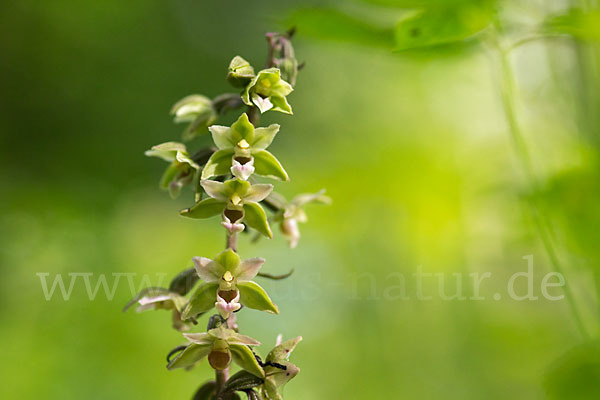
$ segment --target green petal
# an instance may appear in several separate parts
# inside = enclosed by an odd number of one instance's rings
[[[189,302],[184,309],[182,315],[183,320],[195,317],[199,314],[207,311],[214,307],[216,300],[216,295],[218,288],[218,283],[207,283],[198,287],[191,297]]]
[[[272,96],[269,98],[273,106],[273,110],[281,112],[292,115],[293,114],[292,109],[287,100],[285,97],[276,96]]]
[[[229,271],[231,272],[235,270],[239,266],[241,261],[239,255],[231,249],[228,249],[218,254],[215,258],[214,261],[221,265],[225,271]]]
[[[263,288],[254,282],[246,282],[238,283],[237,286],[240,293],[240,302],[246,307],[262,311],[272,312],[270,313],[278,314],[279,310],[269,297]]]
[[[254,141],[250,144],[253,150],[263,150],[267,148],[272,142],[275,136],[278,132],[280,128],[280,124],[273,124],[267,127],[256,128]]]
[[[225,207],[225,203],[212,198],[208,198],[201,201],[194,206],[190,208],[186,209],[180,211],[180,215],[191,218],[198,219],[203,219],[212,217],[221,213]]]
[[[231,148],[235,146],[237,142],[234,142],[231,138],[231,128],[229,127],[218,125],[213,125],[208,128],[211,133],[213,141],[219,149],[224,149]]]
[[[275,347],[267,356],[266,361],[277,362],[281,362],[286,359],[287,359],[298,343],[302,340],[302,336],[297,337],[289,340]]]
[[[170,361],[167,367],[170,370],[189,367],[193,365],[205,357],[209,354],[211,350],[212,344],[203,344],[203,345],[192,343],[176,357]]]
[[[201,179],[203,180],[215,176],[229,174],[232,163],[232,159],[234,152],[232,149],[223,149],[225,150],[220,150],[212,154],[202,171]]]
[[[264,378],[265,374],[263,369],[258,363],[253,353],[248,347],[244,345],[234,344],[230,344],[229,348],[232,355],[233,361],[245,370],[260,378]]]
[[[262,150],[252,154],[254,158],[255,173],[260,175],[282,180],[287,182],[289,179],[288,175],[276,157],[266,150]]]
[[[267,220],[266,214],[263,208],[257,203],[253,203],[249,202],[244,205],[245,214],[244,221],[247,225],[256,230],[265,236],[272,238],[273,236],[271,229]]]

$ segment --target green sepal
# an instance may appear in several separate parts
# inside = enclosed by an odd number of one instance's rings
[[[241,370],[229,378],[224,387],[223,391],[232,391],[249,390],[261,385],[265,381],[261,378],[245,370]]]
[[[269,152],[265,150],[263,150],[253,153],[254,161],[255,172],[256,174],[281,180],[285,181],[289,180],[288,174],[274,155]]]
[[[287,359],[298,343],[302,340],[302,336],[297,336],[299,337],[294,338],[282,343],[274,348],[268,355],[266,359],[267,362],[281,362],[286,359]]]
[[[219,285],[218,283],[207,283],[198,287],[183,310],[182,319],[187,319],[196,317],[199,314],[209,310],[215,306],[216,299],[216,295]]]
[[[181,368],[185,368],[190,367],[200,360],[205,357],[210,353],[213,344],[197,344],[193,343],[189,345],[184,350],[168,363],[167,368],[170,370]]]
[[[238,282],[237,287],[240,292],[240,300],[241,304],[249,308],[272,313],[277,314],[279,313],[278,307],[273,303],[264,289],[253,281],[247,282]]]
[[[204,219],[209,218],[222,213],[225,207],[225,203],[220,201],[213,198],[208,198],[201,201],[192,207],[180,211],[180,215],[190,218],[199,219]]]
[[[269,238],[273,238],[273,234],[269,224],[267,218],[266,214],[263,208],[257,203],[250,202],[243,205],[245,213],[244,221],[247,225],[256,230],[263,235]]]
[[[254,375],[261,378],[264,378],[265,374],[261,366],[259,365],[257,360],[252,351],[248,346],[244,345],[234,344],[230,344],[229,347],[234,362],[245,370]]]
[[[287,97],[277,96],[272,96],[269,98],[273,106],[272,109],[273,111],[277,111],[288,114],[293,115],[293,112],[291,107],[286,98]]]
[[[219,150],[212,154],[212,155],[207,162],[202,171],[201,179],[203,180],[215,176],[224,175],[229,173],[232,165],[232,160],[234,153],[234,149],[222,149],[224,150]]]
[[[241,262],[240,256],[235,252],[229,248],[220,253],[215,257],[214,261],[220,265],[226,271],[235,272]]]
[[[181,172],[181,168],[182,164],[176,162],[172,162],[167,168],[161,177],[159,185],[160,188],[165,190],[168,189],[171,182]]]

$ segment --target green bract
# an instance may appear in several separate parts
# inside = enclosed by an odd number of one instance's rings
[[[200,168],[198,164],[192,160],[188,153],[185,145],[177,142],[168,142],[154,146],[149,150],[145,152],[146,156],[163,158],[162,159],[171,163],[163,175],[160,182],[160,188],[169,190],[171,197],[176,198],[179,194],[182,187],[192,182],[195,174]]]
[[[207,284],[200,287],[198,291],[194,294],[183,312],[184,317],[192,317],[215,306],[222,317],[226,319],[234,312],[240,309],[242,305],[255,309],[274,313],[278,313],[278,308],[271,300],[262,287],[252,281],[265,261],[261,258],[254,258],[242,261],[237,253],[229,248],[216,256],[213,260],[202,257],[196,257],[192,259],[198,275]],[[209,292],[213,293],[212,300]]]
[[[222,213],[225,221],[225,218],[234,214],[238,214],[235,221],[227,220],[230,222],[244,222],[267,237],[272,238],[272,232],[267,221],[266,213],[258,203],[264,199],[271,193],[273,186],[269,184],[256,184],[252,185],[248,182],[237,178],[223,182],[204,180],[200,183],[210,198],[201,201],[192,207],[181,211],[181,215],[192,218],[202,219],[211,217]]]
[[[280,389],[300,372],[300,368],[288,361],[289,356],[297,344],[303,339],[300,336],[277,345],[266,358],[266,365],[264,369],[265,376],[264,384],[258,388],[264,399],[275,400],[282,400]]]
[[[171,109],[171,114],[174,115],[174,121],[177,123],[190,123],[183,134],[183,140],[188,141],[201,134],[206,133],[206,129],[216,121],[217,117],[217,113],[214,108],[211,100],[205,96],[201,95],[190,95],[177,102]]]
[[[190,367],[207,356],[209,363],[214,369],[222,370],[228,367],[232,360],[247,371],[261,378],[265,376],[263,369],[258,363],[254,355],[248,346],[257,346],[261,343],[250,337],[239,334],[233,330],[222,327],[211,329],[205,333],[189,333],[184,335],[191,343],[179,355],[169,362],[167,367],[170,369],[185,368]]]
[[[277,123],[267,127],[255,128],[250,122],[245,113],[230,127],[214,125],[209,128],[214,142],[218,149],[210,158],[202,171],[202,179],[207,179],[213,176],[224,175],[231,172],[235,176],[246,181],[252,173],[282,180],[289,180],[288,176],[278,160],[269,152],[265,150],[272,142],[280,127]]]
[[[242,99],[245,104],[258,107],[261,113],[271,110],[278,111],[292,115],[292,110],[285,97],[293,91],[292,85],[282,79],[279,68],[268,68],[260,71],[250,82],[242,94]]]

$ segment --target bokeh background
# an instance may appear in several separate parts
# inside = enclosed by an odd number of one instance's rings
[[[92,285],[100,274],[136,273],[136,288],[145,273],[154,284],[162,273],[166,280],[190,264],[192,255],[212,256],[223,249],[222,230],[216,220],[198,221],[179,218],[177,211],[191,204],[191,192],[174,201],[156,187],[165,164],[142,155],[151,145],[179,138],[183,126],[174,126],[168,113],[173,102],[193,92],[213,96],[229,90],[223,76],[230,59],[238,54],[261,66],[267,53],[263,33],[297,25],[296,53],[307,64],[290,99],[295,116],[267,113],[261,122],[283,125],[272,148],[291,176],[291,183],[277,183],[277,189],[288,196],[326,188],[334,205],[311,207],[299,247],[290,251],[281,236],[253,245],[243,238],[239,252],[246,257],[265,256],[265,270],[272,273],[296,272],[288,281],[262,282],[282,311],[279,317],[246,310],[239,315],[242,331],[263,341],[263,355],[279,335],[305,337],[292,359],[303,371],[284,391],[288,399],[490,399],[597,398],[600,372],[598,283],[599,277],[600,174],[598,168],[600,133],[597,26],[594,13],[570,31],[577,36],[531,41],[514,49],[508,58],[516,80],[514,95],[516,114],[539,186],[534,191],[523,172],[503,109],[497,57],[486,46],[471,44],[396,52],[390,31],[407,10],[424,2],[383,0],[337,2],[156,0],[20,1],[5,2],[0,9],[0,179],[0,340],[2,352],[0,394],[4,399],[186,399],[211,374],[206,363],[190,372],[166,370],[164,356],[183,339],[171,329],[168,312],[121,313],[132,293],[124,280],[109,301],[102,289],[93,302],[80,279],[67,302],[57,293],[47,302],[37,273],[62,274],[93,271]],[[552,15],[576,6],[594,10],[596,1],[514,1],[495,3],[506,30],[503,41],[519,40]],[[437,280],[431,278],[424,289],[434,299],[419,302],[411,276],[419,267],[431,273],[463,274],[465,295],[471,295],[466,274],[490,272],[493,276],[481,286],[485,300],[446,301],[437,296]],[[540,293],[540,281],[555,268],[542,241],[529,205],[533,196],[574,302],[545,300]],[[533,255],[535,301],[516,301],[505,296],[508,277],[527,268],[526,255]],[[406,276],[406,299],[398,299],[399,274]],[[521,279],[517,289],[521,294],[528,288]]]

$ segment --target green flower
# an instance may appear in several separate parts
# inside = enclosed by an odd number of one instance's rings
[[[300,372],[300,368],[288,361],[289,356],[296,346],[302,340],[302,336],[297,337],[277,345],[268,355],[265,361],[265,368],[264,366],[265,377],[263,385],[258,387],[259,392],[261,393],[264,399],[273,400],[283,400],[279,390]]]
[[[274,220],[280,223],[280,229],[282,233],[287,240],[291,248],[295,248],[299,242],[300,234],[298,223],[305,223],[307,220],[306,212],[304,210],[304,206],[308,204],[331,204],[331,198],[323,194],[326,192],[323,190],[313,194],[301,194],[293,198],[289,203],[280,195],[276,193],[272,193],[268,199],[270,202],[276,204],[280,209],[279,213],[275,216]]]
[[[206,284],[200,286],[190,299],[183,312],[183,318],[191,317],[215,307],[222,317],[226,319],[234,312],[240,309],[242,305],[250,308],[277,314],[278,309],[261,286],[252,281],[265,261],[261,258],[253,258],[242,261],[237,253],[229,248],[216,256],[214,260],[202,257],[196,257],[192,259],[198,275]]]
[[[163,175],[160,182],[160,187],[169,191],[171,197],[176,198],[179,194],[182,187],[192,182],[195,174],[201,169],[198,164],[191,159],[184,144],[175,142],[169,142],[154,146],[149,150],[145,152],[145,156],[157,157],[162,159],[171,163]]]
[[[227,80],[232,86],[237,87],[244,87],[248,85],[255,75],[254,70],[250,63],[241,57],[236,55],[231,61],[228,69]]]
[[[174,115],[174,123],[190,123],[182,135],[184,141],[188,141],[206,132],[206,129],[216,121],[217,117],[217,113],[213,106],[212,102],[208,97],[200,95],[190,95],[177,102],[171,109],[171,114]]]
[[[260,71],[250,82],[242,94],[242,99],[244,103],[251,106],[254,105],[263,113],[269,110],[279,111],[288,114],[292,114],[291,106],[288,103],[286,98],[293,90],[293,86],[281,78],[281,74],[279,68],[268,68]]]
[[[214,142],[218,149],[209,159],[202,172],[202,179],[207,179],[213,176],[223,175],[231,172],[235,176],[246,181],[253,172],[261,175],[282,180],[289,180],[288,176],[278,160],[269,152],[265,150],[272,142],[280,127],[277,123],[267,127],[255,128],[249,120],[247,114],[243,113],[231,127],[214,125],[209,128]]]
[[[191,342],[183,351],[170,361],[167,367],[168,369],[187,368],[192,366],[207,356],[210,366],[217,370],[221,370],[225,369],[230,365],[232,361],[247,371],[263,379],[265,375],[263,368],[258,363],[252,351],[248,346],[257,346],[261,344],[253,338],[235,332],[234,330],[225,328],[223,325],[219,327],[212,329],[205,333],[187,333],[183,336]]]
[[[143,290],[131,300],[126,305],[123,310],[124,312],[137,303],[139,305],[136,309],[137,312],[141,312],[149,310],[173,310],[173,325],[174,329],[181,331],[190,329],[189,323],[184,321],[181,316],[184,308],[188,302],[187,298],[177,293],[165,288],[155,287],[151,287]]]
[[[272,232],[267,220],[265,210],[257,203],[263,200],[271,193],[273,186],[269,184],[252,184],[239,178],[235,178],[222,182],[207,180],[200,181],[205,192],[211,197],[198,202],[195,206],[182,210],[180,214],[187,217],[199,219],[208,218],[222,213],[224,223],[239,224],[242,222],[266,236],[272,239]]]

